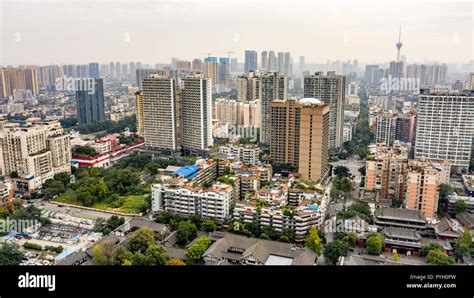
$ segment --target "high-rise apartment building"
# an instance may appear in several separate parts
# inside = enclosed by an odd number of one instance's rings
[[[208,57],[204,59],[204,74],[206,77],[211,79],[212,85],[216,85],[218,82],[218,62],[217,57]]]
[[[289,52],[285,52],[285,56],[284,69],[284,74],[288,76],[292,75],[291,74],[291,57]]]
[[[390,75],[394,78],[399,78],[399,79],[404,77],[404,62],[402,61],[391,61],[389,67],[389,75]]]
[[[379,83],[379,81],[377,81],[377,79],[379,67],[378,65],[366,65],[365,70],[364,78],[368,83],[375,84]]]
[[[181,100],[182,134],[181,144],[185,154],[194,154],[194,152],[205,150],[213,145],[212,128],[212,88],[210,79],[206,78],[202,75],[196,75],[192,77],[182,78]]]
[[[432,219],[436,217],[439,195],[439,184],[449,182],[449,173],[450,165],[447,161],[443,163],[423,160],[410,160],[408,163],[408,168],[406,180],[406,186],[405,207],[408,209],[421,211],[424,216]]]
[[[268,70],[268,52],[266,51],[262,51],[261,56],[261,69],[264,70]]]
[[[27,68],[23,69],[19,68],[2,68],[0,71],[0,98],[7,98],[13,96],[14,90],[23,89],[31,90],[33,95],[37,95],[39,90],[38,89],[38,85],[36,68]]]
[[[203,63],[201,59],[194,59],[192,62],[192,70],[198,72],[202,72],[203,70]]]
[[[223,85],[227,87],[230,87],[231,83],[230,70],[230,63],[229,58],[219,58],[218,73],[218,83]]]
[[[416,118],[416,113],[411,113],[413,114],[400,115],[396,117],[395,130],[395,140],[398,140],[402,142],[408,143],[415,144],[415,140]]]
[[[392,145],[395,139],[396,121],[396,117],[391,114],[382,114],[375,117],[375,143],[384,143],[387,145]]]
[[[89,68],[88,66],[89,71],[89,75],[90,77],[95,79],[100,77],[99,70],[99,64],[94,62],[95,63],[89,63]]]
[[[392,147],[384,143],[374,144],[369,145],[369,156],[371,157],[366,160],[366,169],[365,190],[378,192],[379,198],[379,202],[388,206],[391,206],[394,202],[401,203],[406,190],[406,177],[408,157],[410,149],[408,146],[396,142]]]
[[[260,104],[259,100],[241,102],[230,99],[220,98],[213,101],[213,117],[218,120],[220,124],[225,125],[234,125],[247,126],[260,127]]]
[[[121,66],[120,62],[115,62],[115,70],[116,78],[121,78],[122,75],[121,70]]]
[[[191,70],[191,62],[186,60],[178,60],[176,63],[176,69],[179,70]]]
[[[472,140],[474,133],[474,90],[465,90],[461,93],[444,91],[432,91],[423,88],[420,92],[418,107],[416,130],[415,158],[418,159],[424,158],[429,159],[449,160],[453,166],[468,167],[469,165],[472,144]]]
[[[76,81],[76,98],[78,113],[78,120],[80,124],[88,123],[105,120],[104,102],[103,83],[103,79],[91,79],[86,78]]]
[[[281,74],[285,74],[285,53],[283,52],[278,52],[278,60],[277,69]]]
[[[244,72],[247,73],[251,71],[256,71],[258,68],[258,55],[256,51],[250,50],[246,50],[245,53],[245,59]]]
[[[277,72],[266,72],[258,75],[259,85],[260,91],[261,114],[260,137],[260,142],[263,144],[268,145],[270,144],[271,124],[271,108],[270,106],[272,101],[276,99],[287,99],[288,95],[288,79],[285,75],[281,75]]]
[[[136,113],[137,127],[137,131],[139,135],[143,136],[144,132],[144,115],[143,96],[143,91],[138,91],[135,93]]]
[[[14,171],[18,176],[18,178],[12,178],[14,182],[13,186],[14,190],[29,192],[38,190],[46,180],[51,179],[56,174],[62,172],[70,173],[71,149],[69,134],[65,134],[59,122],[57,121],[45,121],[35,118],[29,118],[24,126],[17,123],[4,123],[0,133],[0,141],[1,175],[11,175]]]
[[[45,88],[48,90],[53,90],[55,89],[56,81],[57,79],[62,77],[63,75],[63,71],[61,67],[56,65],[50,65],[48,66],[42,66],[37,68],[37,70],[38,84],[39,88]]]
[[[178,134],[179,124],[177,119],[178,107],[175,80],[172,78],[155,75],[150,75],[150,77],[144,79],[142,84],[143,86],[143,93],[139,96],[143,101],[143,134],[145,141],[145,147],[149,150],[162,153],[165,155],[170,155],[180,149],[178,142]]]
[[[328,71],[326,76],[321,72],[316,72],[314,75],[304,76],[304,97],[309,98],[316,98],[329,105],[330,109],[330,119],[329,148],[331,149],[338,148],[342,145],[344,118],[343,120],[344,110],[345,88],[345,77],[337,74],[333,71]]]
[[[407,145],[395,141],[393,146],[388,146],[384,144],[373,144],[369,145],[369,157],[366,162],[366,179],[365,188],[366,192],[372,191],[378,193],[378,200],[380,204],[389,206],[393,204],[404,205],[409,209],[422,211],[425,216],[430,218],[434,218],[436,213],[438,202],[438,187],[440,183],[449,183],[450,171],[450,162],[443,160],[409,160],[408,155],[411,148]]]
[[[261,90],[260,85],[261,83],[259,79],[259,73],[249,72],[249,75],[244,75],[238,76],[237,81],[237,101],[241,102],[245,102],[249,100],[253,100],[260,99],[261,94]]]
[[[300,56],[299,59],[299,68],[300,76],[305,70],[305,56]]]
[[[210,79],[200,74],[192,76],[181,78],[181,83],[179,87],[175,78],[157,75],[153,75],[143,80],[143,133],[145,141],[145,147],[149,150],[164,155],[173,155],[181,152],[186,155],[193,155],[198,154],[213,145],[212,132],[212,104]]]
[[[277,71],[278,69],[278,63],[277,58],[274,51],[269,51],[268,66],[268,71]]]
[[[329,170],[328,162],[329,120],[330,116],[329,111],[329,106],[314,98],[305,98],[298,101],[292,100],[274,100],[271,104],[271,133],[270,152],[273,162],[283,164],[289,164],[297,167],[302,179],[313,180],[319,180],[325,178]]]
[[[231,58],[231,72],[233,73],[238,72],[238,59],[236,58]]]

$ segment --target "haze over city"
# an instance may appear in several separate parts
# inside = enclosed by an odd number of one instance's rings
[[[241,297],[298,297],[300,293],[377,296],[455,297],[471,288],[474,257],[474,0],[42,0],[0,0],[0,295],[42,294],[121,297],[128,292],[135,298],[146,292],[164,296],[221,297],[230,294]]]
[[[46,1],[24,0],[20,1],[0,0],[0,64],[8,65],[27,64],[78,63],[139,60],[148,63],[169,63],[171,58],[190,59],[206,56],[208,52],[216,56],[226,56],[225,51],[236,52],[233,56],[242,61],[245,49],[287,51],[297,55],[305,55],[307,63],[323,63],[327,60],[357,59],[363,63],[381,63],[393,60],[396,55],[395,43],[398,39],[398,28],[402,26],[403,53],[410,62],[433,62],[462,63],[473,59],[472,1],[357,1],[272,1],[268,0],[246,1],[67,1],[60,0]]]

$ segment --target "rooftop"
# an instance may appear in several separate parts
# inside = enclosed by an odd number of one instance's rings
[[[419,210],[413,210],[397,208],[386,207],[382,207],[375,210],[375,216],[378,218],[388,219],[401,220],[414,221],[422,223],[427,223],[426,219]]]
[[[316,253],[313,252],[307,248],[297,248],[292,245],[293,244],[248,237],[225,232],[227,233],[218,233],[211,234],[211,238],[215,241],[204,254],[204,257],[208,256],[212,256],[218,259],[224,259],[242,260],[251,257],[255,258],[259,263],[267,265],[314,265],[317,257]]]

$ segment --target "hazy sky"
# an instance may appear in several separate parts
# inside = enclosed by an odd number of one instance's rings
[[[447,62],[465,62],[473,59],[474,45],[474,8],[471,0],[458,1],[382,0],[347,1],[262,0],[184,1],[106,0],[0,0],[0,64],[30,64],[106,62],[113,61],[140,61],[147,63],[169,62],[172,56],[182,59],[204,58],[209,51],[216,56],[227,56],[226,51],[234,51],[233,56],[242,61],[245,49],[284,51],[290,51],[296,64],[300,55],[306,56],[307,63],[334,60],[359,59],[360,63],[385,62],[396,58],[395,44],[398,39],[398,27],[402,25],[402,55],[406,55],[409,62],[425,62],[431,60]]]

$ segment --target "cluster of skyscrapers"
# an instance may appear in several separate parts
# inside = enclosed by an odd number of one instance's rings
[[[202,155],[213,144],[212,131],[212,92],[211,79],[204,77],[202,73],[178,79],[157,75],[151,75],[143,80],[143,90],[137,93],[137,117],[138,125],[145,139],[145,146],[148,150],[165,155]]]
[[[292,74],[293,61],[289,52],[280,52],[276,53],[272,50],[268,51],[261,51],[261,62],[262,63],[258,64],[258,53],[253,50],[245,50],[245,65],[244,69],[245,73],[249,73],[251,71],[255,71],[259,69],[269,71],[277,71],[281,74],[288,76]],[[304,56],[302,61],[304,65]],[[300,63],[301,65],[301,58]]]

